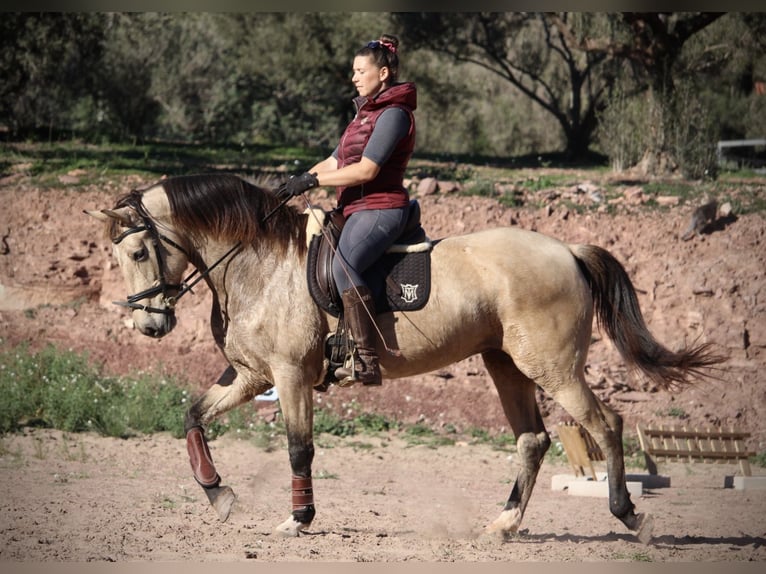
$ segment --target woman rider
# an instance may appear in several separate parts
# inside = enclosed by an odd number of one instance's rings
[[[398,38],[383,34],[379,40],[370,42],[357,51],[353,63],[353,83],[359,94],[354,100],[356,115],[346,129],[332,154],[305,173],[290,178],[279,190],[280,197],[296,196],[316,186],[335,186],[338,206],[346,219],[339,241],[333,265],[333,277],[342,297],[345,321],[356,344],[359,357],[356,372],[341,366],[334,374],[339,380],[350,379],[369,385],[381,385],[381,377],[376,346],[375,306],[371,292],[363,278],[363,273],[386,251],[402,232],[408,217],[409,195],[403,183],[404,173],[413,151],[415,136],[416,89],[414,83],[398,83]]]

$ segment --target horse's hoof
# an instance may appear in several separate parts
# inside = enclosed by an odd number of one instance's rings
[[[275,529],[275,534],[284,537],[298,537],[301,531],[309,525],[297,521],[292,515]]]
[[[232,489],[228,486],[221,487],[214,487],[205,489],[205,491],[212,506],[213,506],[217,513],[221,522],[225,522],[229,517],[231,509],[236,497]]]
[[[517,532],[522,519],[522,514],[518,508],[511,508],[513,509],[504,510],[497,519],[490,524],[486,529],[486,533],[490,534],[501,533],[505,538]]]
[[[651,543],[654,524],[654,520],[651,514],[640,513],[637,518],[637,530],[636,535],[641,543],[645,545]]]

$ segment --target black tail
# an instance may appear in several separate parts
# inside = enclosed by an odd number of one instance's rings
[[[597,320],[600,327],[614,342],[623,359],[631,366],[637,368],[653,381],[666,389],[689,384],[693,377],[702,378],[711,377],[710,368],[727,359],[711,352],[711,342],[672,352],[655,339],[646,326],[633,285],[625,269],[619,261],[605,249],[590,245],[573,247],[573,253],[591,288]]]

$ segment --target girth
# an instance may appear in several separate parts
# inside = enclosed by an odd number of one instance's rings
[[[396,311],[412,311],[420,309],[427,303],[430,292],[430,253],[432,246],[421,224],[419,203],[415,200],[410,200],[408,218],[403,232],[387,252],[363,275],[375,298],[377,312]],[[342,303],[332,273],[332,263],[336,247],[345,221],[339,211],[324,212],[323,231],[314,235],[310,242],[307,263],[307,275],[309,290],[314,300],[321,308],[335,317],[339,317],[342,311]]]

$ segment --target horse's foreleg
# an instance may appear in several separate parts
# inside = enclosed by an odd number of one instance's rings
[[[298,536],[301,531],[309,527],[315,516],[316,512],[314,503],[312,477],[312,466],[314,455],[313,432],[313,406],[311,385],[294,382],[278,389],[287,433],[289,458],[292,472],[292,510],[289,518],[276,528],[276,533],[285,536]]]
[[[525,510],[534,487],[543,458],[550,444],[550,438],[544,426],[543,420],[536,403],[534,383],[520,372],[508,355],[499,351],[492,351],[483,353],[484,361],[495,384],[506,416],[517,439],[517,446],[520,468],[511,493],[500,516],[487,527],[487,532],[506,536],[517,531],[521,523]]]
[[[194,478],[204,490],[211,504],[218,514],[221,521],[226,521],[230,513],[235,497],[233,490],[229,487],[220,485],[221,480],[211,456],[204,432],[204,425],[208,423],[218,414],[236,406],[246,400],[247,396],[239,392],[234,383],[237,373],[230,365],[222,374],[216,384],[203,395],[186,413],[185,426],[187,449]]]

